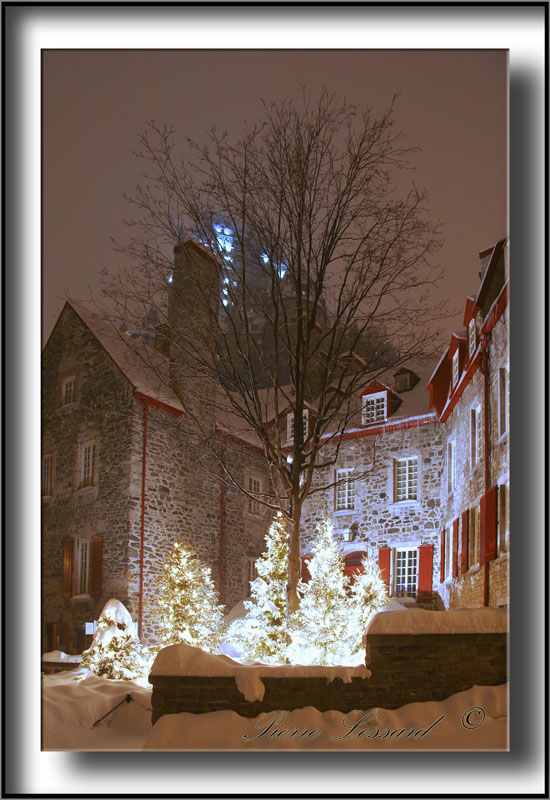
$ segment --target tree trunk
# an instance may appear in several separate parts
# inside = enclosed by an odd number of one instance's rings
[[[293,505],[293,520],[290,534],[288,564],[287,603],[287,615],[289,615],[298,609],[299,602],[297,591],[297,586],[300,574],[299,561],[300,530],[301,508],[301,504]]]

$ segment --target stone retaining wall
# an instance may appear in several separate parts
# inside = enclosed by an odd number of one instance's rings
[[[373,634],[368,638],[366,663],[372,674],[369,679],[355,678],[348,684],[337,678],[329,683],[322,677],[262,677],[265,693],[262,701],[248,702],[237,688],[234,677],[174,676],[150,675],[149,679],[153,686],[152,701],[152,719],[153,725],[164,714],[185,712],[200,713],[221,710],[232,710],[244,717],[255,717],[264,712],[313,706],[321,711],[336,710],[344,712],[375,707],[397,708],[407,703],[440,700],[476,685],[497,685],[507,682],[507,633],[497,634]]]

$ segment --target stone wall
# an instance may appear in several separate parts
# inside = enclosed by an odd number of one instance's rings
[[[44,352],[42,379],[42,453],[54,455],[52,495],[42,500],[42,648],[48,650],[46,627],[52,621],[68,621],[68,639],[64,644],[67,652],[80,652],[84,644],[82,625],[97,618],[106,600],[111,596],[124,597],[126,590],[126,544],[128,536],[128,486],[130,471],[128,453],[131,448],[134,407],[131,388],[75,313],[67,306]],[[77,565],[77,543],[96,536],[103,536],[103,557],[102,592],[99,597],[79,596],[76,585]],[[78,441],[94,437],[96,441],[97,470],[95,486],[77,490]],[[72,598],[63,598],[63,541],[66,537],[74,540]],[[75,402],[62,406],[60,400],[61,378],[76,376]]]
[[[184,712],[199,713],[221,710],[232,710],[244,717],[254,717],[263,712],[301,708],[311,705],[321,711],[334,710],[345,712],[379,707],[393,709],[411,702],[438,701],[476,685],[498,685],[507,682],[507,634],[380,634],[367,637],[366,664],[372,673],[370,679],[354,678],[348,684],[339,679],[331,681],[317,677],[261,677],[265,692],[262,701],[248,702],[237,688],[233,677],[175,676],[149,676],[152,687],[152,719],[153,725],[163,714]]]
[[[361,476],[354,484],[355,506],[352,511],[335,511],[335,492],[333,488],[315,494],[305,502],[302,520],[303,531],[301,545],[302,556],[308,554],[315,536],[315,530],[327,511],[332,514],[336,537],[340,538],[344,530],[357,523],[357,531],[353,541],[342,546],[344,552],[370,548],[376,557],[378,548],[405,546],[416,547],[421,544],[434,544],[434,586],[438,586],[439,566],[439,532],[441,524],[441,504],[440,489],[443,467],[443,429],[435,417],[428,423],[402,430],[395,430],[369,436],[367,429],[364,436],[341,442],[337,468],[351,468]],[[394,459],[418,455],[418,501],[394,502]],[[334,479],[335,470],[327,470],[315,479],[314,488]],[[331,457],[333,449],[327,447],[327,458]]]

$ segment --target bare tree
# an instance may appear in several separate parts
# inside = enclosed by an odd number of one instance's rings
[[[140,139],[139,155],[147,166],[144,179],[129,200],[135,211],[130,238],[120,249],[132,262],[111,279],[107,289],[121,316],[135,315],[136,328],[154,319],[157,346],[171,358],[171,384],[204,442],[215,443],[212,419],[254,437],[271,477],[271,488],[256,499],[271,508],[280,508],[291,524],[289,556],[288,608],[296,609],[299,572],[299,534],[302,506],[308,495],[333,485],[328,467],[336,461],[343,432],[355,421],[358,392],[381,372],[434,352],[435,340],[426,327],[437,315],[428,293],[437,276],[428,259],[438,246],[438,230],[426,217],[425,195],[414,187],[399,197],[391,177],[408,166],[412,150],[399,147],[393,119],[393,103],[379,119],[324,93],[314,103],[305,91],[300,107],[290,100],[263,107],[264,118],[236,141],[212,128],[201,144],[187,140],[189,157],[177,157],[174,130],[152,123]],[[246,493],[250,491],[224,463],[222,478]],[[281,421],[292,414],[290,437]]]

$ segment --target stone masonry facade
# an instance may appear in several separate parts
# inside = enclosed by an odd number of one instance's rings
[[[210,568],[222,602],[228,608],[249,595],[249,584],[271,517],[260,505],[220,480],[224,462],[240,484],[269,490],[269,473],[258,448],[216,427],[215,419],[210,421],[212,451],[198,445],[176,397],[161,398],[110,351],[93,316],[86,317],[75,303],[66,304],[44,351],[42,381],[42,648],[79,652],[91,641],[83,626],[97,619],[106,600],[115,596],[127,606],[135,622],[141,617],[141,637],[147,645],[158,641],[157,589],[167,554],[177,539],[186,542]],[[329,512],[344,556],[352,559],[365,552],[377,559],[390,595],[406,596],[428,609],[509,605],[509,533],[508,308],[503,242],[484,253],[479,297],[467,299],[464,331],[455,335],[427,385],[417,380],[413,386],[377,383],[372,394],[374,401],[387,391],[384,420],[362,424],[345,433],[336,454],[334,443],[327,444],[323,456],[336,462],[315,477],[314,490],[303,506],[300,551],[306,567],[318,523]],[[421,411],[414,410],[413,388],[421,399]]]

